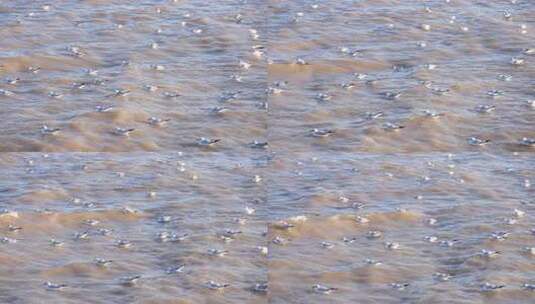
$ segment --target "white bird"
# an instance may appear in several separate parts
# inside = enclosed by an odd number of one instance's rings
[[[500,74],[497,76],[498,80],[505,81],[510,81],[514,78],[513,77],[512,75],[504,74]]]
[[[95,107],[95,110],[98,112],[108,112],[115,108],[114,107],[110,105],[108,106],[99,105]]]
[[[366,217],[362,216],[357,216],[355,219],[356,222],[360,224],[364,224],[369,223],[370,220]]]
[[[327,137],[335,133],[335,131],[330,129],[318,129],[316,128],[312,130],[311,129],[310,133],[312,136],[317,137]]]
[[[399,249],[400,245],[399,243],[395,242],[387,242],[386,241],[385,246],[387,249],[394,250]]]
[[[0,243],[10,244],[15,243],[17,243],[17,239],[10,238],[6,237],[2,237],[1,239],[0,237]]]
[[[312,286],[312,290],[316,293],[324,294],[327,295],[338,290],[338,288],[325,286],[326,285],[316,284]]]
[[[481,284],[480,289],[483,292],[489,292],[504,288],[506,286],[502,284],[492,284],[488,282],[484,282],[486,283]]]
[[[11,232],[15,232],[19,231],[23,229],[22,227],[13,225],[14,224],[9,224],[8,226],[8,230]]]
[[[382,93],[383,97],[390,100],[394,100],[399,98],[402,94],[401,92],[386,92]]]
[[[129,136],[131,132],[135,131],[135,129],[133,128],[126,128],[116,127],[113,131],[112,133],[119,136]]]
[[[230,284],[226,283],[220,283],[213,281],[209,281],[206,283],[206,287],[213,290],[217,290],[220,291],[230,286]]]
[[[534,147],[535,145],[535,138],[531,138],[523,137],[520,141],[520,145],[531,147]]]
[[[239,64],[240,68],[247,70],[248,69],[251,67],[251,64],[245,61],[241,60],[240,59]]]
[[[215,107],[211,109],[211,113],[216,114],[221,114],[225,113],[229,111],[229,109],[225,107],[215,106],[217,107]]]
[[[95,260],[95,264],[100,267],[108,267],[113,261],[108,259],[96,258]]]
[[[172,217],[171,216],[167,216],[161,215],[163,216],[159,216],[157,220],[158,223],[168,223],[172,221]]]
[[[442,273],[438,272],[436,273],[434,273],[433,276],[436,280],[444,282],[449,280],[451,277],[452,276],[446,273]]]
[[[48,281],[44,283],[44,286],[49,290],[62,290],[68,286],[69,285],[63,284],[61,284],[53,283],[49,281]]]
[[[502,96],[506,93],[505,92],[501,90],[491,90],[487,92],[487,95],[492,97],[494,98]]]
[[[57,128],[53,128],[46,126],[48,125],[43,125],[41,129],[41,133],[45,135],[54,135],[58,133],[62,129],[55,127]]]
[[[166,124],[166,123],[170,121],[170,119],[165,119],[153,117],[150,117],[147,121],[148,124],[155,126],[162,126]]]
[[[398,131],[404,128],[405,128],[405,126],[393,123],[388,122],[383,125],[383,128],[388,131]]]
[[[224,256],[228,254],[228,252],[227,250],[213,249],[209,249],[208,252],[209,255],[214,256],[220,256],[218,257]]]
[[[334,247],[335,245],[332,243],[323,241],[323,242],[320,243],[321,247],[325,249],[330,249]]]
[[[295,64],[300,65],[308,65],[309,63],[302,58],[296,58],[294,62]]]
[[[493,258],[498,256],[502,253],[499,251],[488,250],[486,249],[482,249],[478,255],[487,258]]]
[[[165,91],[163,94],[164,97],[167,98],[171,99],[172,98],[176,98],[181,96],[181,94],[177,92],[175,92]]]
[[[436,243],[438,241],[438,237],[434,236],[425,236],[424,239],[425,240],[428,242],[432,243]]]
[[[212,146],[221,141],[221,139],[210,139],[203,137],[202,137],[197,140],[197,144],[201,146]]]
[[[249,215],[251,215],[255,213],[256,209],[253,208],[248,206],[245,206],[245,212]]]
[[[295,225],[286,221],[280,221],[276,223],[273,226],[278,229],[287,230],[291,229],[295,227]]]
[[[512,57],[510,62],[512,65],[519,66],[524,64],[525,63],[525,59],[524,58],[516,57]]]
[[[384,112],[378,111],[380,112],[367,112],[366,111],[365,116],[367,120],[371,120],[379,118],[384,116]]]
[[[56,247],[60,247],[64,245],[64,242],[59,241],[55,239],[51,239],[49,242],[51,246]]]
[[[425,117],[432,118],[437,118],[441,117],[445,115],[444,113],[439,113],[435,111],[429,110],[424,110],[423,113]]]
[[[141,277],[141,275],[135,275],[133,276],[121,277],[119,280],[122,285],[129,286],[135,285],[137,282]]]
[[[252,290],[255,292],[260,293],[267,293],[268,289],[268,283],[266,282],[260,282],[262,283],[257,283],[253,286]]]
[[[11,91],[3,89],[0,89],[0,95],[8,96],[12,96],[16,94]]]
[[[390,286],[395,289],[401,291],[405,290],[406,288],[410,286],[410,284],[408,283],[391,283]]]
[[[480,113],[484,114],[485,113],[489,113],[495,110],[496,108],[496,106],[492,105],[485,105],[481,104],[483,105],[479,105],[474,108],[474,111]]]
[[[368,239],[376,239],[381,238],[383,234],[382,233],[381,231],[371,230],[372,231],[368,231],[367,236]]]
[[[74,46],[69,46],[68,48],[67,46],[67,51],[72,55],[77,57],[81,57],[85,55],[85,54],[81,49],[80,47]]]
[[[113,94],[111,95],[114,96],[126,96],[130,94],[130,90],[124,89],[115,89]]]
[[[496,232],[492,233],[490,238],[494,240],[501,241],[505,240],[509,237],[510,233],[508,232],[502,231],[498,231],[500,232]]]
[[[533,291],[535,291],[535,284],[524,283],[523,285],[522,283],[522,288],[526,290]]]
[[[167,268],[166,271],[167,274],[173,274],[183,272],[185,265],[183,264],[181,265],[175,266]]]
[[[268,147],[268,142],[262,142],[255,140],[252,142],[251,142],[249,146],[252,148],[264,149]]]
[[[514,209],[513,211],[513,215],[518,218],[524,217],[525,213],[526,212],[518,209]]]
[[[327,93],[319,93],[316,95],[316,99],[319,101],[328,101],[332,99],[332,95],[331,95]]]
[[[132,244],[130,241],[126,240],[118,240],[116,243],[117,247],[122,248],[129,248],[133,245]]]
[[[478,146],[482,146],[490,143],[492,141],[489,139],[483,139],[476,137],[471,137],[468,139],[468,143],[471,145]]]
[[[77,232],[74,234],[74,238],[77,240],[85,240],[89,238],[89,231],[86,231],[82,232]]]
[[[272,243],[276,244],[277,245],[283,245],[287,243],[287,240],[279,236],[276,236],[276,237],[272,239]]]
[[[531,255],[535,255],[535,247],[525,247],[524,249],[525,253]]]
[[[382,265],[382,262],[377,260],[367,258],[364,262],[369,265],[376,266]]]

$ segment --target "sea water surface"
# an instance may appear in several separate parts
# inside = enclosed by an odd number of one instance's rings
[[[154,0],[134,1],[1,1],[0,6],[0,303],[523,303],[535,300],[535,205],[533,185],[535,178],[535,3],[528,0],[454,0],[222,1]]]

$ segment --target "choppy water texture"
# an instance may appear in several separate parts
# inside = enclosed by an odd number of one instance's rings
[[[535,3],[527,0],[347,1],[88,1],[0,1],[0,262],[0,303],[532,303],[535,299],[535,203],[532,184],[535,179]]]

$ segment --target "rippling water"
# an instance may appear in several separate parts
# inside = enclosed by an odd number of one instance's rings
[[[527,0],[462,1],[385,1],[381,0],[297,1],[110,1],[90,0],[82,1],[5,1],[0,3],[0,210],[0,303],[532,303],[535,295],[534,159],[535,139],[535,3]]]

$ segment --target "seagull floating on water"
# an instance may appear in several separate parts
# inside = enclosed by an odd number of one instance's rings
[[[386,242],[385,244],[385,248],[392,250],[394,250],[399,249],[400,245],[399,243],[395,242]]]
[[[480,290],[483,292],[488,292],[495,291],[500,289],[505,288],[505,285],[501,284],[492,284],[488,282],[486,282],[480,285]]]
[[[69,286],[65,284],[61,284],[53,283],[49,281],[48,281],[43,284],[47,289],[48,290],[62,290],[64,289]]]
[[[484,249],[482,249],[478,255],[482,257],[489,258],[493,258],[498,256],[502,253],[500,251],[496,251]]]
[[[54,135],[58,133],[62,129],[58,128],[53,128],[46,126],[48,125],[43,125],[41,129],[41,133],[47,135]]]
[[[484,114],[487,113],[493,112],[496,108],[496,106],[492,105],[485,105],[481,104],[483,105],[479,105],[474,108],[474,111],[480,113]]]
[[[95,110],[98,112],[108,112],[114,109],[114,107],[110,105],[106,106],[102,105],[99,105],[95,107]]]
[[[382,233],[381,231],[373,230],[369,231],[368,230],[367,237],[369,239],[376,239],[381,238],[383,234]]]
[[[113,261],[108,259],[96,258],[95,260],[95,264],[100,267],[108,267]]]
[[[520,145],[531,147],[535,147],[535,138],[530,138],[524,137],[519,141]]]
[[[522,283],[522,288],[526,290],[533,291],[535,291],[535,284],[524,283],[523,285]]]
[[[312,290],[316,293],[324,294],[327,295],[332,293],[338,290],[338,288],[325,286],[326,285],[316,284],[312,286]]]
[[[446,273],[442,273],[438,272],[436,273],[434,273],[433,276],[436,280],[443,282],[450,280],[451,277],[452,276]]]
[[[55,239],[51,239],[49,242],[51,246],[56,247],[60,247],[64,245],[64,242],[59,241]]]
[[[250,147],[253,148],[264,149],[268,147],[268,142],[260,142],[256,140],[254,140],[251,144],[250,142]]]
[[[386,92],[382,93],[383,97],[390,100],[394,100],[399,98],[402,94],[401,92]]]
[[[410,286],[410,284],[408,283],[393,283],[389,284],[391,287],[397,290],[402,291],[406,289],[406,288]]]
[[[185,265],[183,264],[181,265],[175,266],[167,268],[166,271],[167,274],[174,274],[179,273],[184,271]]]
[[[318,129],[316,128],[312,130],[311,129],[310,133],[312,136],[317,137],[327,137],[335,133],[335,131],[330,129]]]
[[[208,252],[208,254],[212,256],[216,256],[220,257],[224,256],[228,254],[228,252],[227,250],[213,249],[209,249]]]
[[[131,132],[135,131],[135,129],[133,128],[126,128],[116,127],[113,131],[112,133],[115,135],[122,136],[129,136]]]
[[[206,287],[213,290],[221,291],[230,286],[230,284],[226,283],[220,283],[213,281],[209,281],[206,283]]]
[[[439,113],[435,111],[429,110],[423,110],[423,113],[425,117],[433,118],[437,118],[441,117],[445,115],[444,113]]]
[[[132,286],[136,284],[137,282],[141,277],[141,275],[136,275],[132,276],[122,277],[119,279],[120,284],[126,286]]]
[[[171,120],[169,119],[165,119],[153,117],[150,117],[147,121],[148,124],[155,126],[162,126],[169,122]]]
[[[367,112],[366,111],[365,116],[367,120],[371,120],[379,118],[384,116],[384,112],[378,111],[380,112]]]
[[[202,137],[197,140],[197,144],[200,146],[212,146],[221,141],[221,139],[210,139],[203,137]]]
[[[471,137],[468,139],[468,143],[471,145],[478,146],[488,145],[487,144],[491,143],[491,140],[489,139],[483,139],[476,137]]]
[[[253,292],[262,293],[267,293],[268,289],[268,283],[266,282],[260,282],[262,283],[257,283],[253,286],[252,290]]]
[[[500,74],[496,77],[500,80],[503,81],[510,81],[514,78],[513,77],[512,75],[504,74]]]
[[[119,240],[116,242],[116,246],[120,248],[128,248],[132,247],[133,244],[130,241],[126,240]]]
[[[377,260],[367,258],[364,262],[368,265],[375,266],[383,265],[382,264],[382,262]]]
[[[331,95],[327,93],[319,93],[316,95],[316,99],[319,101],[328,101],[332,99],[332,95]]]
[[[512,57],[510,63],[515,66],[519,66],[524,64],[525,63],[525,59],[524,58],[516,57]]]
[[[383,128],[388,131],[398,131],[404,128],[405,128],[405,126],[396,124],[388,122],[383,125]]]

